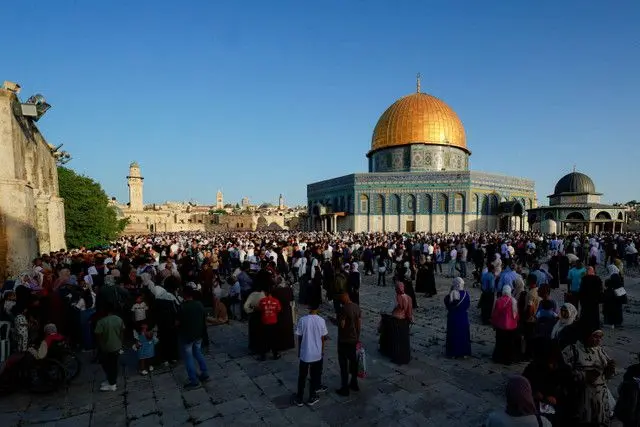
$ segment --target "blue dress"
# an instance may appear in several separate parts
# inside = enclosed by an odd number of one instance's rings
[[[155,345],[158,340],[155,336],[149,338],[144,334],[140,334],[137,338],[140,346],[137,351],[139,360],[149,359],[155,357]]]
[[[468,315],[468,310],[470,306],[470,295],[465,291],[460,291],[460,300],[450,301],[449,295],[446,296],[444,301],[448,312],[447,315],[446,357],[461,357],[471,355],[470,326]]]

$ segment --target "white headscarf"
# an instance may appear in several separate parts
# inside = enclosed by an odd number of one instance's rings
[[[574,323],[575,319],[577,316],[577,310],[573,304],[569,303],[564,303],[562,307],[567,309],[569,316],[567,319],[560,317],[554,326],[551,333],[551,338],[555,339],[564,328]]]
[[[620,274],[620,270],[613,264],[610,264],[608,267],[608,273],[609,277],[613,275],[614,274]]]
[[[351,265],[351,271],[354,272],[358,272],[358,264],[357,262],[353,262]]]
[[[452,280],[452,284],[450,293],[449,295],[450,301],[456,301],[460,300],[460,292],[464,290],[464,281],[461,277],[457,277]]]
[[[513,314],[514,318],[517,317],[518,313],[518,305],[517,301],[512,295],[512,287],[509,285],[505,285],[502,289],[502,296],[507,296],[511,299],[512,307]]]

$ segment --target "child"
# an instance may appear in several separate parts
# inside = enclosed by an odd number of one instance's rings
[[[138,323],[138,327],[134,334],[134,338],[136,341],[134,348],[137,352],[139,364],[139,371],[141,375],[146,375],[154,370],[154,368],[151,363],[152,360],[155,356],[155,345],[158,341],[155,330],[149,330],[147,322],[142,321]]]
[[[272,351],[274,360],[281,358],[275,346],[275,342],[278,331],[277,328],[278,315],[282,309],[279,300],[270,295],[272,290],[268,289],[264,292],[266,296],[259,301],[257,309],[261,315],[261,320],[263,328],[263,347],[262,345],[260,360],[262,361],[266,360],[266,353],[270,350]]]
[[[295,334],[298,338],[299,372],[297,393],[293,398],[293,403],[297,406],[304,406],[303,397],[307,376],[310,370],[311,384],[307,405],[312,406],[318,402],[318,391],[325,389],[321,384],[321,380],[323,365],[323,358],[325,343],[328,333],[325,320],[318,315],[319,306],[315,304],[309,307],[310,313],[300,318],[295,329]]]
[[[553,300],[544,299],[540,302],[536,317],[538,321],[542,319],[549,320],[556,319],[558,316],[554,309],[555,306]]]
[[[131,310],[133,314],[133,319],[136,324],[146,320],[146,314],[148,307],[144,300],[142,295],[138,295],[136,299],[136,303],[132,305]]]
[[[105,307],[106,316],[102,318],[97,322],[95,330],[102,367],[105,373],[107,380],[101,384],[100,391],[117,391],[117,383],[119,356],[123,345],[122,341],[122,337],[125,326],[121,318],[114,314],[114,305],[106,302]]]

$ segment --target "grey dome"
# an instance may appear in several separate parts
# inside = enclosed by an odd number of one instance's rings
[[[576,172],[572,172],[562,177],[556,184],[554,192],[555,195],[568,193],[579,194],[595,194],[596,192],[595,186],[593,180],[588,176],[582,173]]]

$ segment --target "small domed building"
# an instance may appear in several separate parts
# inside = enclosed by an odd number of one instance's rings
[[[625,215],[626,210],[624,206],[607,205],[600,202],[602,194],[597,192],[593,180],[585,174],[574,171],[560,178],[555,187],[554,193],[549,196],[549,205],[528,210],[528,218],[531,228],[547,233],[565,234],[572,232],[598,233],[603,232],[618,232],[622,230],[626,221]]]
[[[368,159],[369,173],[356,173],[307,185],[308,213],[308,228],[312,230],[334,231],[351,230],[357,232],[373,231],[406,232],[461,232],[495,230],[528,230],[526,212],[537,205],[533,180],[473,171],[469,170],[470,151],[467,145],[465,129],[457,114],[442,100],[420,91],[420,82],[418,78],[417,91],[394,102],[380,117],[374,129]]]

